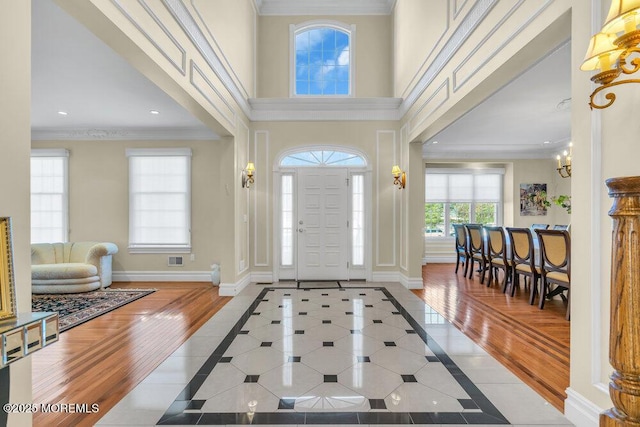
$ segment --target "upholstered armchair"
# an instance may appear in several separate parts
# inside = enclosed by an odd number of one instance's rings
[[[108,287],[112,282],[112,255],[118,252],[118,247],[112,243],[86,242],[77,242],[73,243],[44,243],[31,245],[32,283],[32,293],[68,293],[85,292]]]

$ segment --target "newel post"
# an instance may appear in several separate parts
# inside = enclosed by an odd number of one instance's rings
[[[609,386],[610,394],[614,407],[600,414],[600,427],[640,427],[640,177],[626,177],[624,178],[613,178],[606,181],[610,196],[615,200],[609,214],[613,219],[611,278],[611,298],[609,360],[614,369]]]

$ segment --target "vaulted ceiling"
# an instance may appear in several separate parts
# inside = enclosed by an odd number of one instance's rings
[[[208,128],[142,75],[88,30],[63,11],[51,0],[33,0],[32,49],[32,135],[37,139],[216,139],[215,133]],[[468,158],[514,158],[551,157],[569,142],[570,136],[570,49],[567,43],[549,54],[521,76],[506,84],[503,88],[434,137],[426,141],[423,149],[424,157],[429,159]],[[389,14],[396,0],[255,0],[260,14],[307,14]],[[150,114],[151,109],[160,114]]]

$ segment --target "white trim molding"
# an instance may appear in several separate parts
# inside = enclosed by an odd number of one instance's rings
[[[405,275],[401,273],[399,273],[400,281],[401,284],[408,289],[423,289],[423,281],[422,277],[410,277]]]
[[[402,102],[401,98],[338,98],[334,97],[326,98],[310,98],[299,97],[290,99],[260,98],[254,98],[249,100],[252,112],[251,121],[361,121],[384,120],[394,121],[400,119],[400,113],[399,108]]]
[[[326,0],[322,1],[312,0],[254,0],[257,9],[260,15],[285,16],[324,15],[390,15],[395,6],[396,0]]]
[[[65,141],[88,140],[152,140],[156,141],[163,140],[219,140],[220,136],[204,126],[201,128],[164,128],[160,127],[148,128],[34,128],[32,130],[32,140],[61,140]]]
[[[112,271],[112,278],[114,282],[197,282],[211,282],[211,271],[181,271],[177,272],[169,271]]]
[[[598,427],[599,423],[599,414],[604,410],[599,407],[571,388],[566,388],[567,398],[565,401],[565,417],[575,425],[579,427]]]
[[[239,294],[243,289],[251,283],[251,274],[247,274],[241,278],[238,282],[234,283],[226,282],[220,283],[219,288],[219,296],[235,296]]]
[[[264,272],[252,272],[250,276],[250,279],[251,283],[273,283],[274,276],[272,271],[265,272],[267,271]]]

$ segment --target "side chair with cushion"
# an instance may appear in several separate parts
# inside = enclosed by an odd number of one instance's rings
[[[532,224],[530,228],[533,230],[540,229],[547,229],[549,228],[549,224]]]
[[[494,270],[495,272],[495,280],[498,281],[498,270],[504,270],[504,275],[502,285],[503,292],[506,292],[507,285],[512,273],[512,264],[508,256],[505,233],[503,227],[499,226],[486,226],[488,250],[489,266],[489,278],[487,286],[491,285],[493,278]]]
[[[469,239],[468,245],[469,251],[470,272],[468,277],[473,279],[474,271],[474,262],[477,261],[481,274],[480,282],[484,284],[485,274],[487,269],[488,261],[486,254],[485,241],[483,234],[483,226],[478,224],[466,224],[465,227],[467,231]]]
[[[455,237],[456,261],[456,265],[455,272],[457,274],[460,264],[464,262],[464,276],[466,277],[468,266],[469,257],[468,250],[468,240],[466,230],[464,224],[453,224],[454,231]]]
[[[570,316],[570,295],[571,273],[570,234],[565,230],[536,230],[540,244],[541,260],[542,267],[541,276],[542,282],[539,306],[540,310],[544,308],[545,299],[550,290],[549,285],[554,284],[561,287],[557,291],[567,290],[567,306],[566,319],[569,320]]]
[[[511,244],[511,257],[513,268],[513,279],[511,297],[515,295],[515,287],[519,285],[519,279],[520,275],[525,275],[525,288],[526,286],[526,279],[529,278],[530,295],[529,302],[530,306],[534,304],[536,294],[538,293],[538,283],[541,277],[541,269],[535,265],[535,252],[532,235],[529,228],[518,228],[508,227],[507,230]]]

